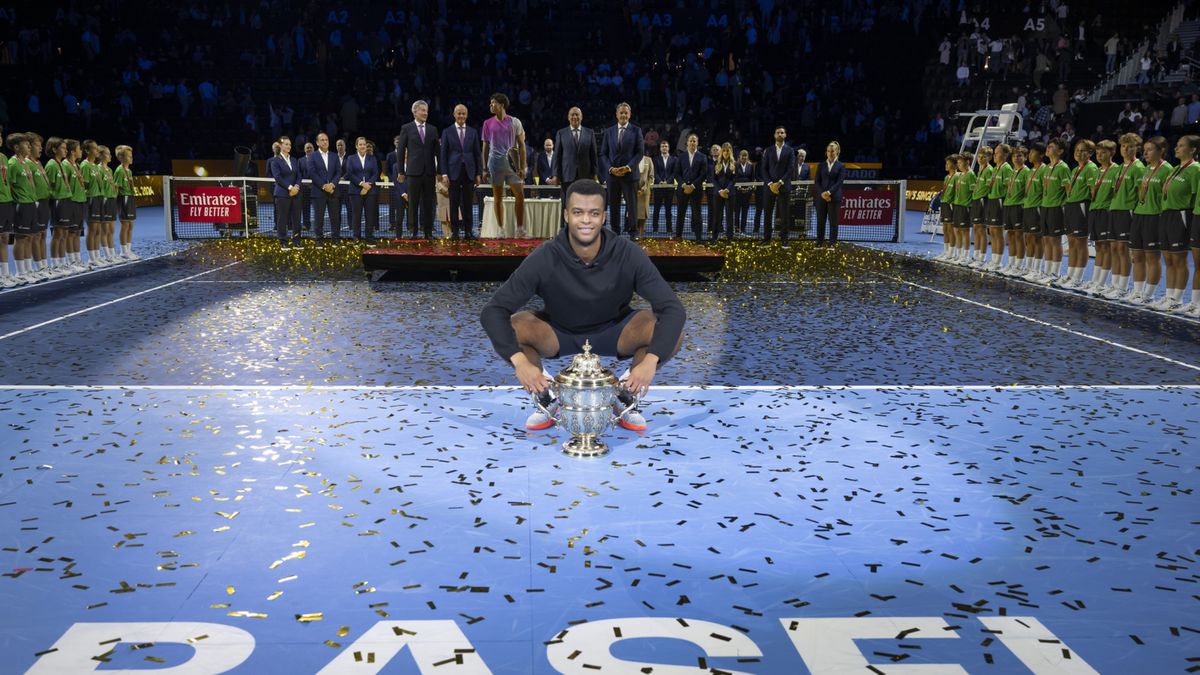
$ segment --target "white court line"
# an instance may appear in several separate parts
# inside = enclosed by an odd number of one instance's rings
[[[0,391],[156,391],[223,392],[256,391],[279,392],[358,391],[371,392],[429,392],[452,391],[483,392],[520,390],[519,385],[156,385],[134,384],[72,385],[0,385]],[[1054,384],[1042,385],[974,385],[655,385],[650,388],[656,391],[679,391],[796,392],[813,391],[824,392],[847,391],[992,391],[1115,390],[1200,390],[1200,385],[1186,384],[1134,385]]]
[[[240,263],[242,261],[236,261],[221,267],[209,270],[181,279],[147,289],[82,309],[21,329],[0,336],[1,341],[61,321],[130,299],[188,281],[195,278],[219,271]]]
[[[314,284],[361,283],[367,283],[366,280],[337,280],[315,279],[313,280],[189,280],[185,283],[196,284],[257,284],[296,285],[303,284],[310,285]]]
[[[893,279],[901,283],[947,297],[955,299],[968,304],[992,310],[1010,316],[1028,321],[1046,327],[1122,349],[1141,355],[1146,356],[1195,371],[1200,372],[1200,366],[1184,362],[1151,352],[1072,329],[1029,316],[1021,314],[985,303],[977,301],[890,275],[872,271],[871,273]]]

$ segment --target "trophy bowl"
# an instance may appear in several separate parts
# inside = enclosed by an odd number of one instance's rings
[[[539,402],[537,396],[533,397],[536,405],[559,426],[568,431],[573,437],[562,445],[564,453],[576,457],[598,457],[609,453],[609,446],[597,437],[611,425],[617,422],[624,413],[638,404],[636,399],[617,415],[613,414],[614,406],[619,404],[619,382],[616,376],[602,365],[598,356],[591,353],[590,342],[585,341],[582,352],[574,356],[570,365],[555,377],[551,387],[557,397],[559,405],[559,413],[556,417]]]

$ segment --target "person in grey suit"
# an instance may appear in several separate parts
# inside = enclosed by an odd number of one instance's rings
[[[582,125],[582,110],[573,106],[568,112],[568,126],[557,131],[554,143],[555,150],[551,172],[554,177],[548,184],[561,186],[560,197],[563,201],[563,211],[565,211],[565,196],[571,183],[577,180],[586,179],[598,180],[598,151],[593,130]]]
[[[437,159],[440,145],[438,130],[431,124],[426,124],[428,116],[428,104],[421,99],[412,104],[413,121],[402,126],[397,151],[402,154],[401,171],[397,178],[398,182],[408,182],[408,216],[410,227],[415,229],[419,225],[425,238],[432,238],[433,223],[435,218],[435,183],[438,177]]]

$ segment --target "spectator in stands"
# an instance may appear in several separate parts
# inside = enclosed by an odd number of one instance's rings
[[[959,65],[956,71],[956,75],[958,86],[961,88],[965,87],[969,84],[970,74],[970,68],[965,63]]]
[[[1172,130],[1178,130],[1189,124],[1188,115],[1188,107],[1185,98],[1181,96],[1177,100],[1177,104],[1172,110],[1171,116],[1169,121],[1169,125]]]
[[[1110,74],[1115,71],[1118,51],[1120,43],[1120,38],[1119,33],[1114,32],[1108,40],[1104,44],[1103,50],[1106,57],[1105,70],[1105,74]]]

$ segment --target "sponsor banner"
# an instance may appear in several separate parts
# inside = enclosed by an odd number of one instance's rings
[[[839,216],[839,225],[858,225],[889,226],[894,222],[896,209],[898,205],[898,197],[895,191],[883,189],[859,188],[843,188],[843,196]]]
[[[179,210],[178,222],[209,223],[241,223],[243,214],[241,191],[236,187],[186,186],[175,185],[175,202]]]
[[[134,175],[133,180],[133,187],[137,207],[163,206],[163,175]]]
[[[943,188],[943,182],[939,180],[908,180],[906,194],[906,209],[911,210],[926,211],[934,197],[940,194]]]

